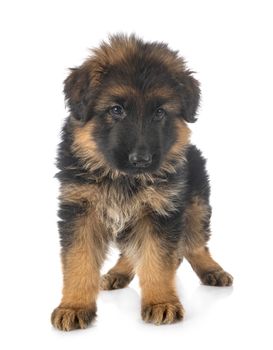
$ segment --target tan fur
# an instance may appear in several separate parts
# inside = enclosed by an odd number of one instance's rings
[[[148,219],[144,219],[138,226],[138,230],[142,233],[142,239],[138,242],[138,246],[134,247],[135,251],[133,255],[135,259],[136,269],[139,278],[142,294],[142,316],[145,321],[157,324],[174,322],[177,319],[181,319],[183,316],[183,309],[177,297],[175,285],[175,273],[177,265],[177,262],[175,258],[171,256],[167,256],[162,246],[154,234],[153,229]]]
[[[160,62],[165,64],[165,65],[169,70],[172,75],[180,74],[182,73],[180,72],[185,70],[185,65],[184,60],[180,57],[179,57],[173,52],[166,52],[165,48],[161,49],[154,50],[151,55],[154,59],[160,61]]]
[[[123,274],[130,275],[134,274],[134,267],[132,263],[128,257],[124,255],[122,255],[119,259],[114,267],[108,272],[113,272]]]
[[[166,171],[168,173],[175,173],[176,170],[172,163],[175,159],[176,160],[181,163],[185,160],[184,153],[186,149],[186,146],[189,144],[191,132],[187,125],[183,120],[178,120],[178,118],[175,122],[175,126],[177,134],[177,139],[176,141],[169,151],[162,165],[160,170],[162,171]]]
[[[120,85],[113,85],[105,88],[104,93],[104,94],[97,99],[96,104],[96,111],[100,112],[104,112],[108,107],[116,105],[115,97],[134,96],[136,97],[140,95],[140,91],[135,88],[135,87],[128,85],[124,85],[118,84]]]
[[[51,318],[52,324],[57,328],[64,331],[69,331],[73,329],[85,329],[94,318],[96,315],[96,309],[94,305],[90,308],[80,308],[64,307],[60,306],[53,311]]]
[[[95,48],[91,50],[91,56],[89,60],[85,64],[86,66],[92,74],[92,85],[95,87],[101,83],[102,77],[106,69],[110,66],[118,63],[127,58],[128,54],[133,53],[136,49],[135,40],[132,38],[123,38],[126,40],[121,40],[116,37],[111,37],[111,45],[105,42],[102,43],[99,48]]]
[[[77,155],[82,161],[83,167],[91,172],[93,172],[98,169],[102,169],[103,171],[98,178],[92,178],[99,182],[102,178],[108,175],[112,178],[116,178],[122,174],[121,172],[111,169],[104,157],[98,148],[96,143],[93,138],[94,125],[92,120],[83,125],[77,122],[76,121],[73,133],[74,137],[72,148],[73,153]]]
[[[213,260],[211,256],[207,247],[202,247],[191,251],[190,250],[186,256],[185,256],[190,263],[195,272],[200,276],[203,276],[203,274],[209,271],[218,271],[222,269],[220,265]]]
[[[185,148],[189,143],[191,132],[189,128],[186,123],[182,120],[176,119],[175,124],[176,131],[177,133],[177,137],[176,141],[169,151],[167,156],[167,160],[174,159],[177,157],[181,156],[181,155]]]
[[[143,235],[143,239],[140,250],[141,254],[137,262],[136,270],[140,279],[140,285],[142,289],[142,293],[143,303],[145,304],[149,303],[154,304],[165,302],[171,300],[175,297],[175,275],[176,267],[169,257],[164,258],[164,253],[161,246],[154,236],[149,232],[150,228],[144,225],[143,230],[145,230],[145,234]]]
[[[156,188],[152,186],[146,188],[138,194],[137,199],[140,203],[139,203],[142,208],[145,204],[145,213],[147,213],[147,209],[152,210],[162,215],[168,216],[168,214],[176,210],[176,206],[178,198],[179,193],[183,184],[179,184],[179,186],[171,188],[167,186],[161,186],[161,188]]]
[[[232,285],[233,281],[233,277],[228,273],[215,261],[213,259],[210,254],[209,249],[205,246],[189,251],[184,255],[189,262],[194,270],[201,280],[205,285],[218,286],[228,286]]]
[[[62,253],[63,273],[63,296],[60,305],[53,311],[51,319],[54,326],[59,329],[68,331],[72,329],[81,328],[86,328],[95,316],[96,312],[96,298],[99,290],[100,268],[105,257],[107,246],[107,238],[102,225],[92,210],[89,209],[84,215],[77,218],[74,224],[74,238],[72,246],[65,248]]]
[[[163,86],[159,86],[161,87],[156,87],[151,90],[148,91],[145,95],[144,97],[148,99],[155,98],[157,97],[171,100],[173,97],[173,92],[169,87]],[[175,101],[168,101],[168,103],[172,103]]]
[[[72,147],[72,151],[83,161],[83,167],[87,170],[91,170],[93,171],[101,167],[107,167],[103,156],[98,149],[92,135],[94,126],[92,122],[90,121],[83,126],[81,125],[75,125],[74,132],[74,139]]]
[[[91,198],[96,195],[98,191],[97,190],[96,186],[90,185],[82,185],[76,184],[70,183],[72,184],[62,184],[60,190],[60,195],[59,197],[61,201],[65,203],[67,202],[78,203],[82,201],[83,200],[87,200],[91,205]]]
[[[210,209],[207,203],[200,197],[196,196],[192,200],[185,210],[184,218],[185,230],[185,235],[183,235],[184,239],[181,242],[180,247],[182,250],[181,256],[183,256],[185,252],[189,251],[194,251],[199,248],[205,246],[209,233],[204,234],[204,223],[208,218],[210,214]]]
[[[115,266],[111,269],[103,276],[102,276],[100,284],[101,289],[106,290],[114,289],[123,288],[128,285],[133,278],[134,276],[134,266],[128,256],[121,255],[117,262]]]
[[[121,38],[116,37],[110,37],[110,44],[106,42],[102,43],[99,48],[92,49],[92,52],[97,59],[101,64],[101,65],[105,67],[111,65],[117,64],[124,60],[130,55],[134,53],[137,49],[136,40],[132,37],[121,36]]]
[[[138,49],[138,45],[136,37],[132,36],[129,37],[121,35],[119,36],[110,37],[109,43],[104,41],[98,48],[91,49],[91,55],[84,65],[84,69],[87,69],[90,73],[93,88],[97,86],[101,83],[103,75],[107,69],[107,67],[124,62],[126,62],[127,57],[134,54]],[[178,57],[175,52],[169,51],[165,48],[156,47],[150,54],[151,58],[165,65],[168,69],[174,76],[179,74],[185,70],[185,64],[182,58]]]
[[[99,279],[99,270],[106,253],[106,241],[102,226],[94,214],[91,212],[77,219],[75,226],[75,239],[73,245],[62,255],[64,280],[63,295],[61,305],[79,307],[92,305],[95,302],[98,291]]]

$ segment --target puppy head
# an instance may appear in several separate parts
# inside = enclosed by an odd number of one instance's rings
[[[93,55],[80,67],[72,70],[65,82],[64,92],[73,118],[79,121],[82,129],[89,130],[91,143],[90,154],[96,148],[110,168],[130,174],[152,173],[158,170],[167,159],[177,156],[188,141],[189,133],[185,122],[194,122],[200,95],[199,85],[185,65],[184,60],[162,43],[145,43],[134,36],[127,37],[119,35],[111,37],[109,43],[104,43],[97,49],[93,49]],[[86,148],[85,154],[89,153]]]

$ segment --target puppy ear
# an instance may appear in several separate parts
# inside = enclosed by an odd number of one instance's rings
[[[89,73],[86,67],[74,68],[70,69],[70,74],[64,82],[64,92],[66,100],[72,116],[78,120],[84,121],[88,121],[88,105],[90,102],[91,97],[90,84],[90,78]]]
[[[200,97],[200,92],[199,83],[194,77],[193,79],[192,72],[190,71],[186,71],[183,75],[180,80],[181,91],[182,103],[182,116],[187,122],[192,123],[196,121],[197,120],[196,115],[197,110],[199,105]]]

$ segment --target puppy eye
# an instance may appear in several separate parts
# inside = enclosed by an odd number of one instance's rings
[[[110,111],[111,116],[116,119],[121,119],[125,117],[125,112],[122,106],[118,105],[114,105],[116,106],[111,107],[109,113]]]
[[[162,108],[157,108],[155,112],[154,119],[154,120],[159,121],[161,121],[166,115],[166,111]]]

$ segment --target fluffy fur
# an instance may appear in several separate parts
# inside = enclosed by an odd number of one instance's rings
[[[61,303],[52,314],[52,325],[62,330],[85,328],[96,315],[96,299],[99,289],[113,289],[125,287],[138,273],[142,294],[142,319],[157,324],[171,323],[182,319],[184,312],[175,289],[175,271],[184,257],[188,260],[204,284],[223,286],[231,285],[233,279],[212,259],[206,246],[210,233],[209,225],[211,212],[209,201],[209,183],[204,160],[199,150],[190,143],[190,131],[187,124],[195,122],[200,93],[199,84],[180,56],[162,43],[146,43],[134,36],[117,35],[111,37],[108,43],[103,42],[80,67],[72,69],[64,84],[64,91],[70,113],[64,124],[61,143],[59,147],[57,164],[59,169],[57,176],[61,183],[60,190],[59,230],[61,239],[64,280],[63,297]],[[121,251],[119,262],[105,275],[100,279],[100,269],[110,242],[114,242]]]

